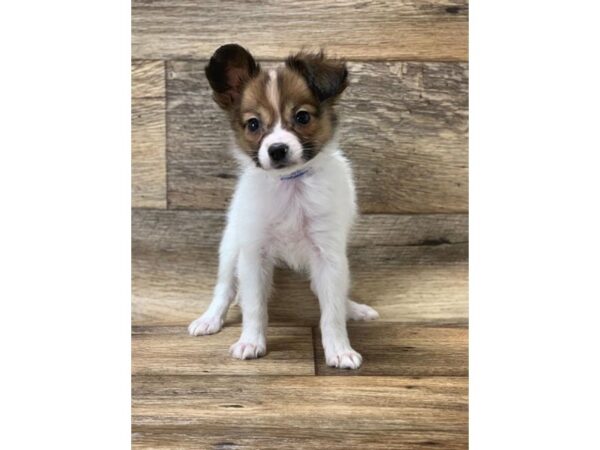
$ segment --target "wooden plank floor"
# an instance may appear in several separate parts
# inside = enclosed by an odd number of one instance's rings
[[[441,449],[467,449],[467,380],[463,377],[391,377],[237,376],[202,377],[188,376],[133,376],[133,448],[253,449],[413,449],[418,448]]]
[[[227,356],[229,346],[238,340],[240,333],[240,327],[226,327],[217,335],[206,336],[201,339],[191,339],[185,326],[173,327],[133,327],[132,349],[133,357],[132,371],[134,375],[258,375],[314,375],[315,369],[312,333],[311,327],[272,327],[269,331],[269,356],[260,360],[240,361]]]
[[[376,308],[384,321],[419,322],[465,322],[467,317],[468,237],[466,215],[437,214],[412,216],[386,215],[366,215],[361,217],[352,235],[349,251],[353,282],[352,296],[357,301],[365,302]],[[135,325],[159,324],[163,325],[187,323],[209,305],[218,264],[218,244],[224,222],[223,212],[205,211],[167,211],[144,209],[134,211],[132,219],[133,229],[133,291],[132,318]],[[270,320],[296,325],[317,325],[319,316],[318,303],[310,289],[306,277],[286,270],[278,270],[275,275],[275,293],[269,306]],[[233,307],[228,314],[227,323],[240,322],[239,308]]]
[[[467,414],[467,358],[466,331],[463,326],[441,327],[394,323],[352,325],[350,332],[358,350],[364,351],[364,367],[356,371],[344,371],[323,367],[321,350],[314,355],[310,327],[270,327],[267,356],[255,361],[238,361],[226,357],[228,345],[235,341],[240,331],[239,327],[230,327],[215,335],[195,338],[187,335],[185,327],[135,327],[133,337],[133,389],[132,422],[134,448],[345,448],[384,448],[397,449],[424,448],[466,448]],[[315,375],[347,375],[343,377],[324,377]]]
[[[467,448],[468,389],[467,314],[467,216],[460,214],[415,215],[367,215],[360,218],[348,248],[353,270],[355,298],[377,307],[382,317],[382,321],[348,324],[353,345],[364,357],[364,365],[357,371],[331,369],[324,364],[319,331],[317,302],[302,276],[285,271],[276,273],[276,291],[269,306],[271,324],[267,338],[267,356],[254,361],[239,361],[228,357],[228,348],[240,336],[240,308],[232,307],[223,330],[213,336],[190,337],[185,326],[208,305],[216,271],[219,231],[223,225],[223,212],[142,209],[133,213],[133,315],[132,356],[133,364],[132,435],[134,448],[278,449],[297,448],[366,449]]]

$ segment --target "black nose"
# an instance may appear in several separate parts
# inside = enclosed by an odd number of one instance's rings
[[[279,162],[285,159],[288,151],[288,145],[279,143],[273,144],[268,148],[268,153],[271,159],[276,162]]]

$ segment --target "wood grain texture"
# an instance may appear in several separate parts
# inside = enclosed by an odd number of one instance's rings
[[[412,215],[364,214],[359,216],[353,227],[349,243],[349,247],[382,246],[408,246],[452,244],[466,243],[468,239],[468,214],[424,214]],[[145,247],[155,248],[159,245],[162,249],[179,250],[191,247],[218,247],[225,224],[226,212],[211,210],[163,210],[141,209],[132,211],[132,225],[134,242]]]
[[[431,327],[408,324],[378,322],[358,323],[350,322],[348,328],[350,338],[354,349],[363,355],[363,365],[357,370],[342,371],[326,366],[322,346],[316,345],[317,374],[339,376],[375,375],[398,376],[468,376],[468,332],[466,327]],[[317,327],[315,327],[316,342],[320,342],[321,337]]]
[[[133,0],[132,9],[132,155],[133,210],[132,215],[132,448],[257,449],[466,449],[468,445],[468,215],[468,43],[468,0],[292,1],[240,2],[209,0]],[[274,294],[270,302],[266,357],[252,361],[238,361],[228,356],[228,347],[240,337],[241,310],[232,306],[223,330],[214,336],[190,337],[186,326],[209,305],[215,281],[224,214],[235,185],[238,170],[228,149],[232,140],[224,113],[214,104],[202,68],[217,46],[234,41],[246,46],[268,67],[295,50],[324,48],[331,54],[349,60],[350,84],[339,105],[341,145],[353,164],[362,215],[354,228],[348,251],[352,273],[352,298],[377,308],[381,321],[348,324],[353,346],[364,355],[364,365],[356,372],[325,367],[319,331],[319,308],[305,275],[276,269]]]
[[[394,449],[436,448],[441,449],[466,449],[468,425],[467,382],[466,378],[437,377],[433,378],[377,377],[250,377],[134,376],[133,381],[132,423],[134,448],[264,449],[347,449],[351,448]]]
[[[366,302],[377,309],[384,321],[420,322],[424,321],[447,322],[466,322],[468,313],[467,217],[459,215],[403,216],[361,216],[349,250],[353,282],[352,296],[357,301]],[[133,215],[132,280],[133,290],[132,319],[135,324],[186,324],[202,312],[208,305],[212,296],[218,261],[217,248],[222,226],[222,213],[211,211],[168,211],[136,210]],[[319,319],[318,303],[311,291],[306,276],[282,269],[275,272],[275,291],[269,306],[270,320],[288,325],[316,325]],[[239,307],[231,307],[226,323],[240,323]],[[361,230],[370,230],[363,237]]]
[[[161,59],[206,59],[219,46],[229,42],[237,42],[247,47],[261,59],[286,57],[291,50],[303,47],[316,48],[325,47],[338,56],[363,60],[377,59],[466,61],[468,57],[468,0],[435,0],[405,1],[385,0],[374,2],[355,0],[332,2],[317,0],[298,2],[287,0],[256,3],[209,0],[202,1],[182,0],[135,0],[132,5],[132,53],[134,58]]]
[[[137,60],[132,62],[132,98],[165,98],[165,61],[153,61]]]
[[[351,84],[340,102],[340,144],[353,164],[360,210],[364,213],[419,213],[464,212],[468,211],[468,160],[467,145],[468,123],[468,69],[465,63],[446,63],[357,62],[349,64]],[[214,103],[203,73],[204,61],[172,61],[167,64],[168,154],[169,168],[168,199],[170,208],[192,208],[225,209],[232,194],[238,169],[228,149],[231,145],[230,131],[225,116]]]
[[[166,137],[165,86],[165,63],[161,61],[132,61],[132,206],[143,208],[166,208]]]
[[[179,327],[134,327],[132,341],[132,374],[150,375],[155,374],[204,376],[205,375],[314,375],[314,361],[311,329],[307,327],[270,327],[268,331],[267,354],[258,360],[241,361],[228,356],[228,348],[238,340],[241,332],[241,327],[227,327],[216,335],[193,337],[187,333],[187,326]]]
[[[165,100],[152,98],[133,98],[132,103],[132,207],[166,208],[167,201],[166,196],[166,153],[165,142],[166,138],[165,121]]]

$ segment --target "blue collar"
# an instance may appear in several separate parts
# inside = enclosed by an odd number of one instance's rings
[[[311,170],[308,166],[307,168],[301,169],[293,172],[287,175],[283,176],[280,177],[280,180],[288,180],[295,179],[301,177],[306,174]]]

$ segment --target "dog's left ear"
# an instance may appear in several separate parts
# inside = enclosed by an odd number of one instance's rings
[[[248,81],[259,73],[260,67],[249,52],[238,44],[228,44],[222,46],[215,51],[205,69],[205,73],[210,85],[214,92],[214,99],[220,107],[226,110],[230,109],[239,99],[244,86]]]
[[[346,65],[343,61],[332,59],[327,59],[322,51],[315,54],[302,52],[291,56],[286,60],[286,66],[297,72],[304,77],[309,87],[316,97],[322,102],[330,99],[334,99],[342,93],[348,84],[348,71]]]

